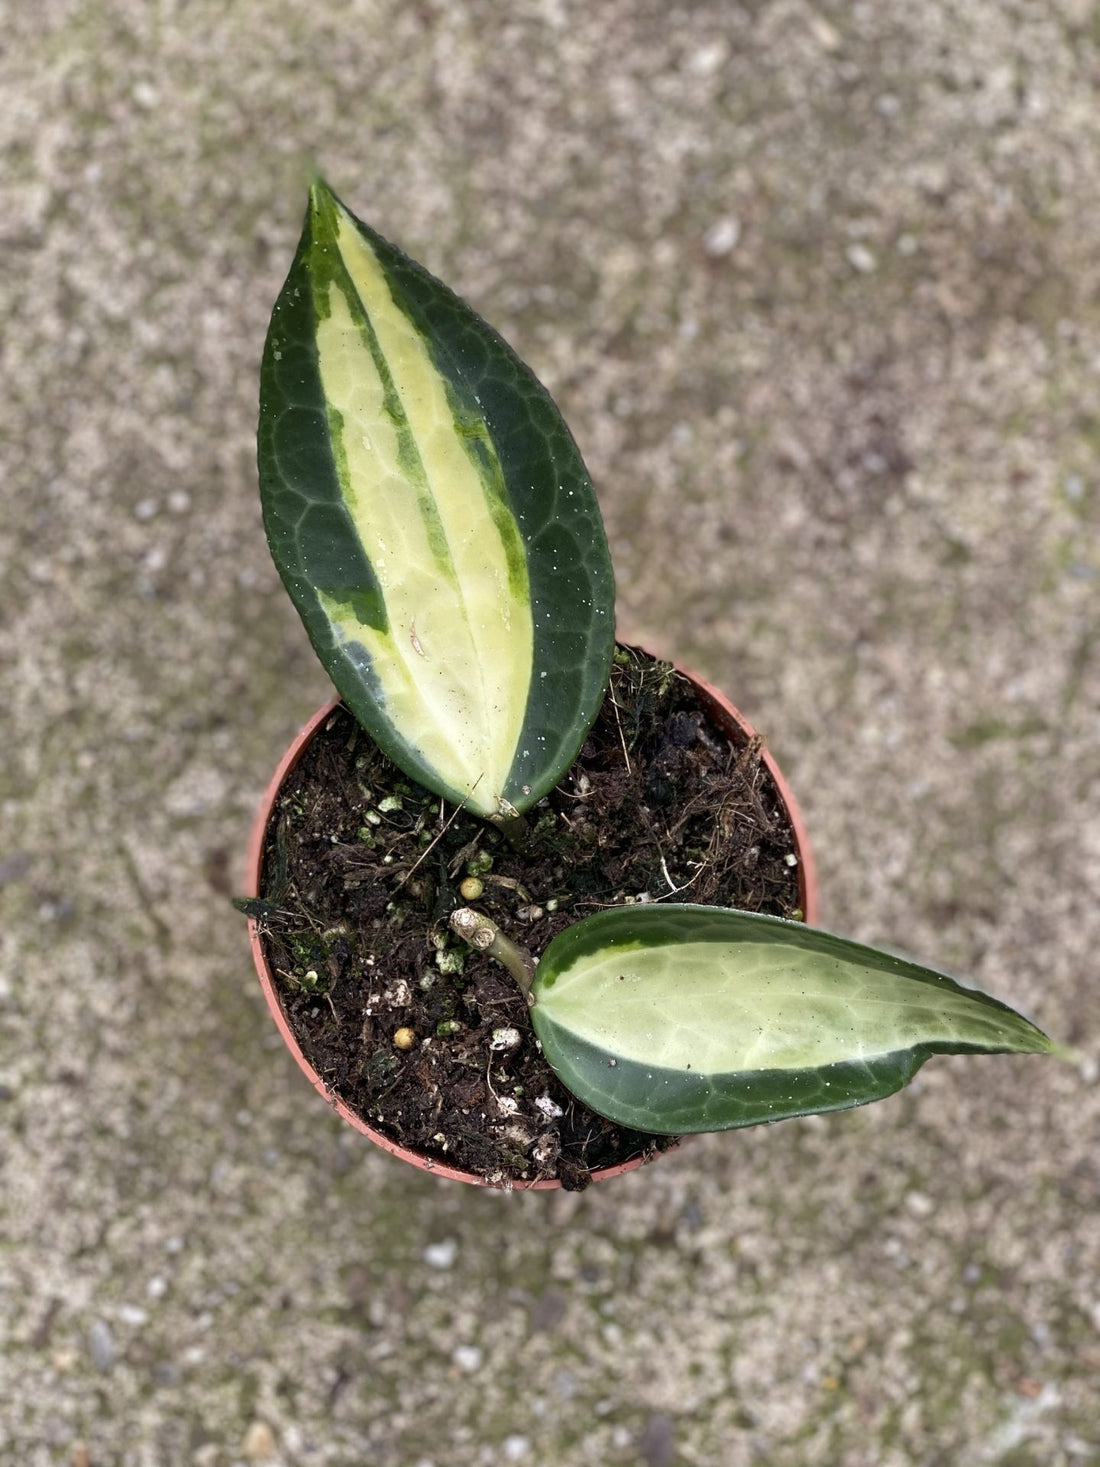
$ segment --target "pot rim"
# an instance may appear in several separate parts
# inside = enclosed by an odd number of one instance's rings
[[[248,925],[253,960],[268,1009],[290,1053],[315,1090],[342,1119],[381,1148],[431,1175],[499,1190],[558,1190],[562,1184],[558,1178],[489,1182],[477,1174],[453,1166],[399,1144],[363,1120],[340,1097],[330,1090],[305,1056],[287,1020],[263,946],[259,921],[249,918]],[[271,814],[285,780],[294,769],[315,732],[341,704],[341,698],[335,694],[307,720],[284,753],[261,800],[250,834],[246,870],[246,896],[259,898],[264,850]],[[774,782],[790,823],[794,848],[799,859],[799,892],[804,921],[816,923],[818,902],[815,864],[805,824],[786,780],[765,744],[760,755]],[[700,676],[676,663],[672,664],[695,685],[719,721],[732,721],[747,738],[756,738],[756,730],[725,695]],[[667,1152],[651,1150],[616,1165],[591,1171],[590,1182],[607,1180],[649,1164]]]

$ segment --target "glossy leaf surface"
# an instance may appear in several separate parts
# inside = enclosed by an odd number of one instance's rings
[[[887,1096],[904,1086],[927,1059],[935,1053],[1050,1052],[1052,1044],[1038,1029],[1007,1006],[936,971],[795,922],[711,907],[654,905],[615,908],[584,919],[555,937],[538,963],[531,1020],[548,1061],[568,1088],[595,1111],[625,1126],[667,1134],[717,1130],[859,1105]]]
[[[325,667],[348,706],[388,755],[420,783],[484,815],[526,809],[551,788],[570,765],[601,703],[613,646],[613,581],[600,513],[578,450],[547,393],[506,344],[453,293],[353,216],[323,184],[316,183],[295,260],[272,316],[262,367],[258,458],[264,516],[272,554]]]

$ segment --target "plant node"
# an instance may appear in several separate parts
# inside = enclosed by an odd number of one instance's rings
[[[490,918],[467,907],[455,909],[450,916],[450,924],[453,931],[472,947],[491,956],[504,965],[519,985],[529,1006],[533,1006],[534,1000],[531,992],[537,961],[531,953],[506,937]]]

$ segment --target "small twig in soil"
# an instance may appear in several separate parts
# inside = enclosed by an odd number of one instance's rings
[[[614,689],[609,687],[609,696],[613,707],[615,719],[624,756],[628,776],[632,776],[633,772],[620,715],[620,707],[615,696]]]

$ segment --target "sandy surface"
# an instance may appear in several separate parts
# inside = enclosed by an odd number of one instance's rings
[[[267,0],[10,0],[0,6],[0,381],[0,720],[0,1402],[1,1467],[488,1467],[512,1463],[647,1467],[1079,1467],[1100,1462],[1100,983],[1100,536],[1100,9],[1087,0],[837,3],[620,0],[345,0],[311,6]],[[697,665],[764,730],[804,805],[818,853],[826,924],[938,960],[1023,1008],[1083,1059],[936,1060],[905,1095],[858,1113],[699,1140],[652,1169],[577,1196],[486,1194],[412,1173],[343,1128],[292,1067],[259,1000],[242,921],[230,908],[254,804],[290,735],[327,690],[262,542],[253,457],[257,365],[267,317],[294,244],[314,162],[357,210],[452,283],[507,335],[556,393],[597,481],[617,562],[621,629]]]

